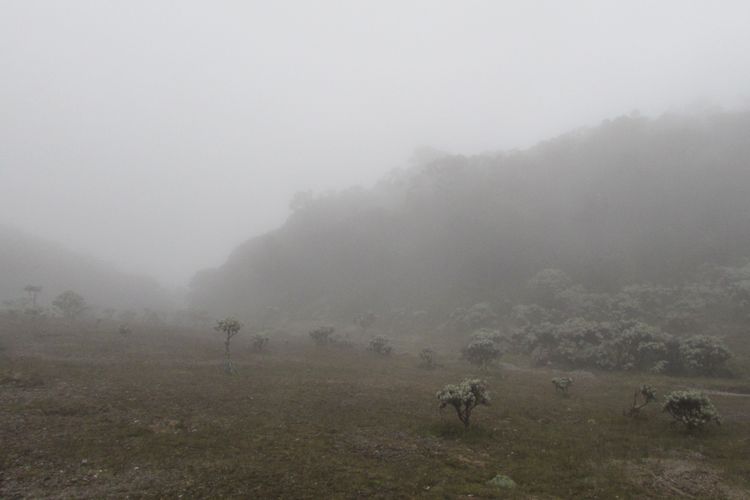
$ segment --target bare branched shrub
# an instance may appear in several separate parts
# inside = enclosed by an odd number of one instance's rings
[[[656,400],[656,391],[651,385],[644,384],[634,391],[633,402],[631,407],[623,413],[627,416],[635,417],[639,415],[641,410],[650,403]]]
[[[488,405],[490,400],[485,381],[478,379],[467,379],[458,384],[450,384],[445,386],[435,394],[440,403],[441,410],[447,406],[453,406],[460,421],[468,428],[470,424],[471,415],[474,409],[479,405]]]

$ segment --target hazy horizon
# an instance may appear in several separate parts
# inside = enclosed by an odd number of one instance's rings
[[[0,10],[0,104],[5,112],[0,117],[0,224],[10,225],[117,266],[124,271],[151,275],[170,286],[183,285],[198,269],[219,265],[238,243],[283,223],[293,193],[369,185],[393,168],[406,165],[413,150],[423,145],[462,154],[527,147],[542,140],[636,110],[647,116],[702,107],[747,108],[750,98],[750,63],[745,56],[750,40],[744,25],[750,10],[744,2],[709,3],[587,2],[502,5],[491,2],[381,2],[363,7],[343,2],[251,4],[183,2],[177,8],[166,2],[38,2],[7,2]]]

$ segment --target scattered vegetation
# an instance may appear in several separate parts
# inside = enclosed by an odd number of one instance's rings
[[[488,405],[490,401],[486,381],[478,379],[466,379],[458,384],[451,384],[447,385],[437,392],[436,396],[440,403],[440,410],[450,405],[454,408],[459,419],[467,429],[470,424],[470,420],[473,410],[480,405]]]

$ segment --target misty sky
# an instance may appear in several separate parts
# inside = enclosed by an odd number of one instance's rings
[[[733,109],[750,105],[750,1],[541,2],[461,1],[202,1],[69,1],[0,0],[0,221],[116,264],[120,269],[150,274],[170,285],[184,283],[197,269],[220,264],[235,244],[282,223],[292,194],[300,190],[322,191],[369,184],[394,167],[405,165],[416,146],[431,146],[461,154],[528,146],[540,139],[637,109],[647,116],[707,103]]]

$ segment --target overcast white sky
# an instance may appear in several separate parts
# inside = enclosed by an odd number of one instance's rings
[[[638,109],[647,116],[705,101],[731,109],[750,104],[750,2],[746,1],[399,1],[109,1],[1,0],[0,5],[0,223],[13,225],[131,270],[150,274],[171,285],[183,283],[199,268],[219,265],[237,243],[282,223],[293,192],[368,185],[393,167],[405,164],[415,147],[427,145],[454,152],[468,153],[527,146],[540,139]]]

